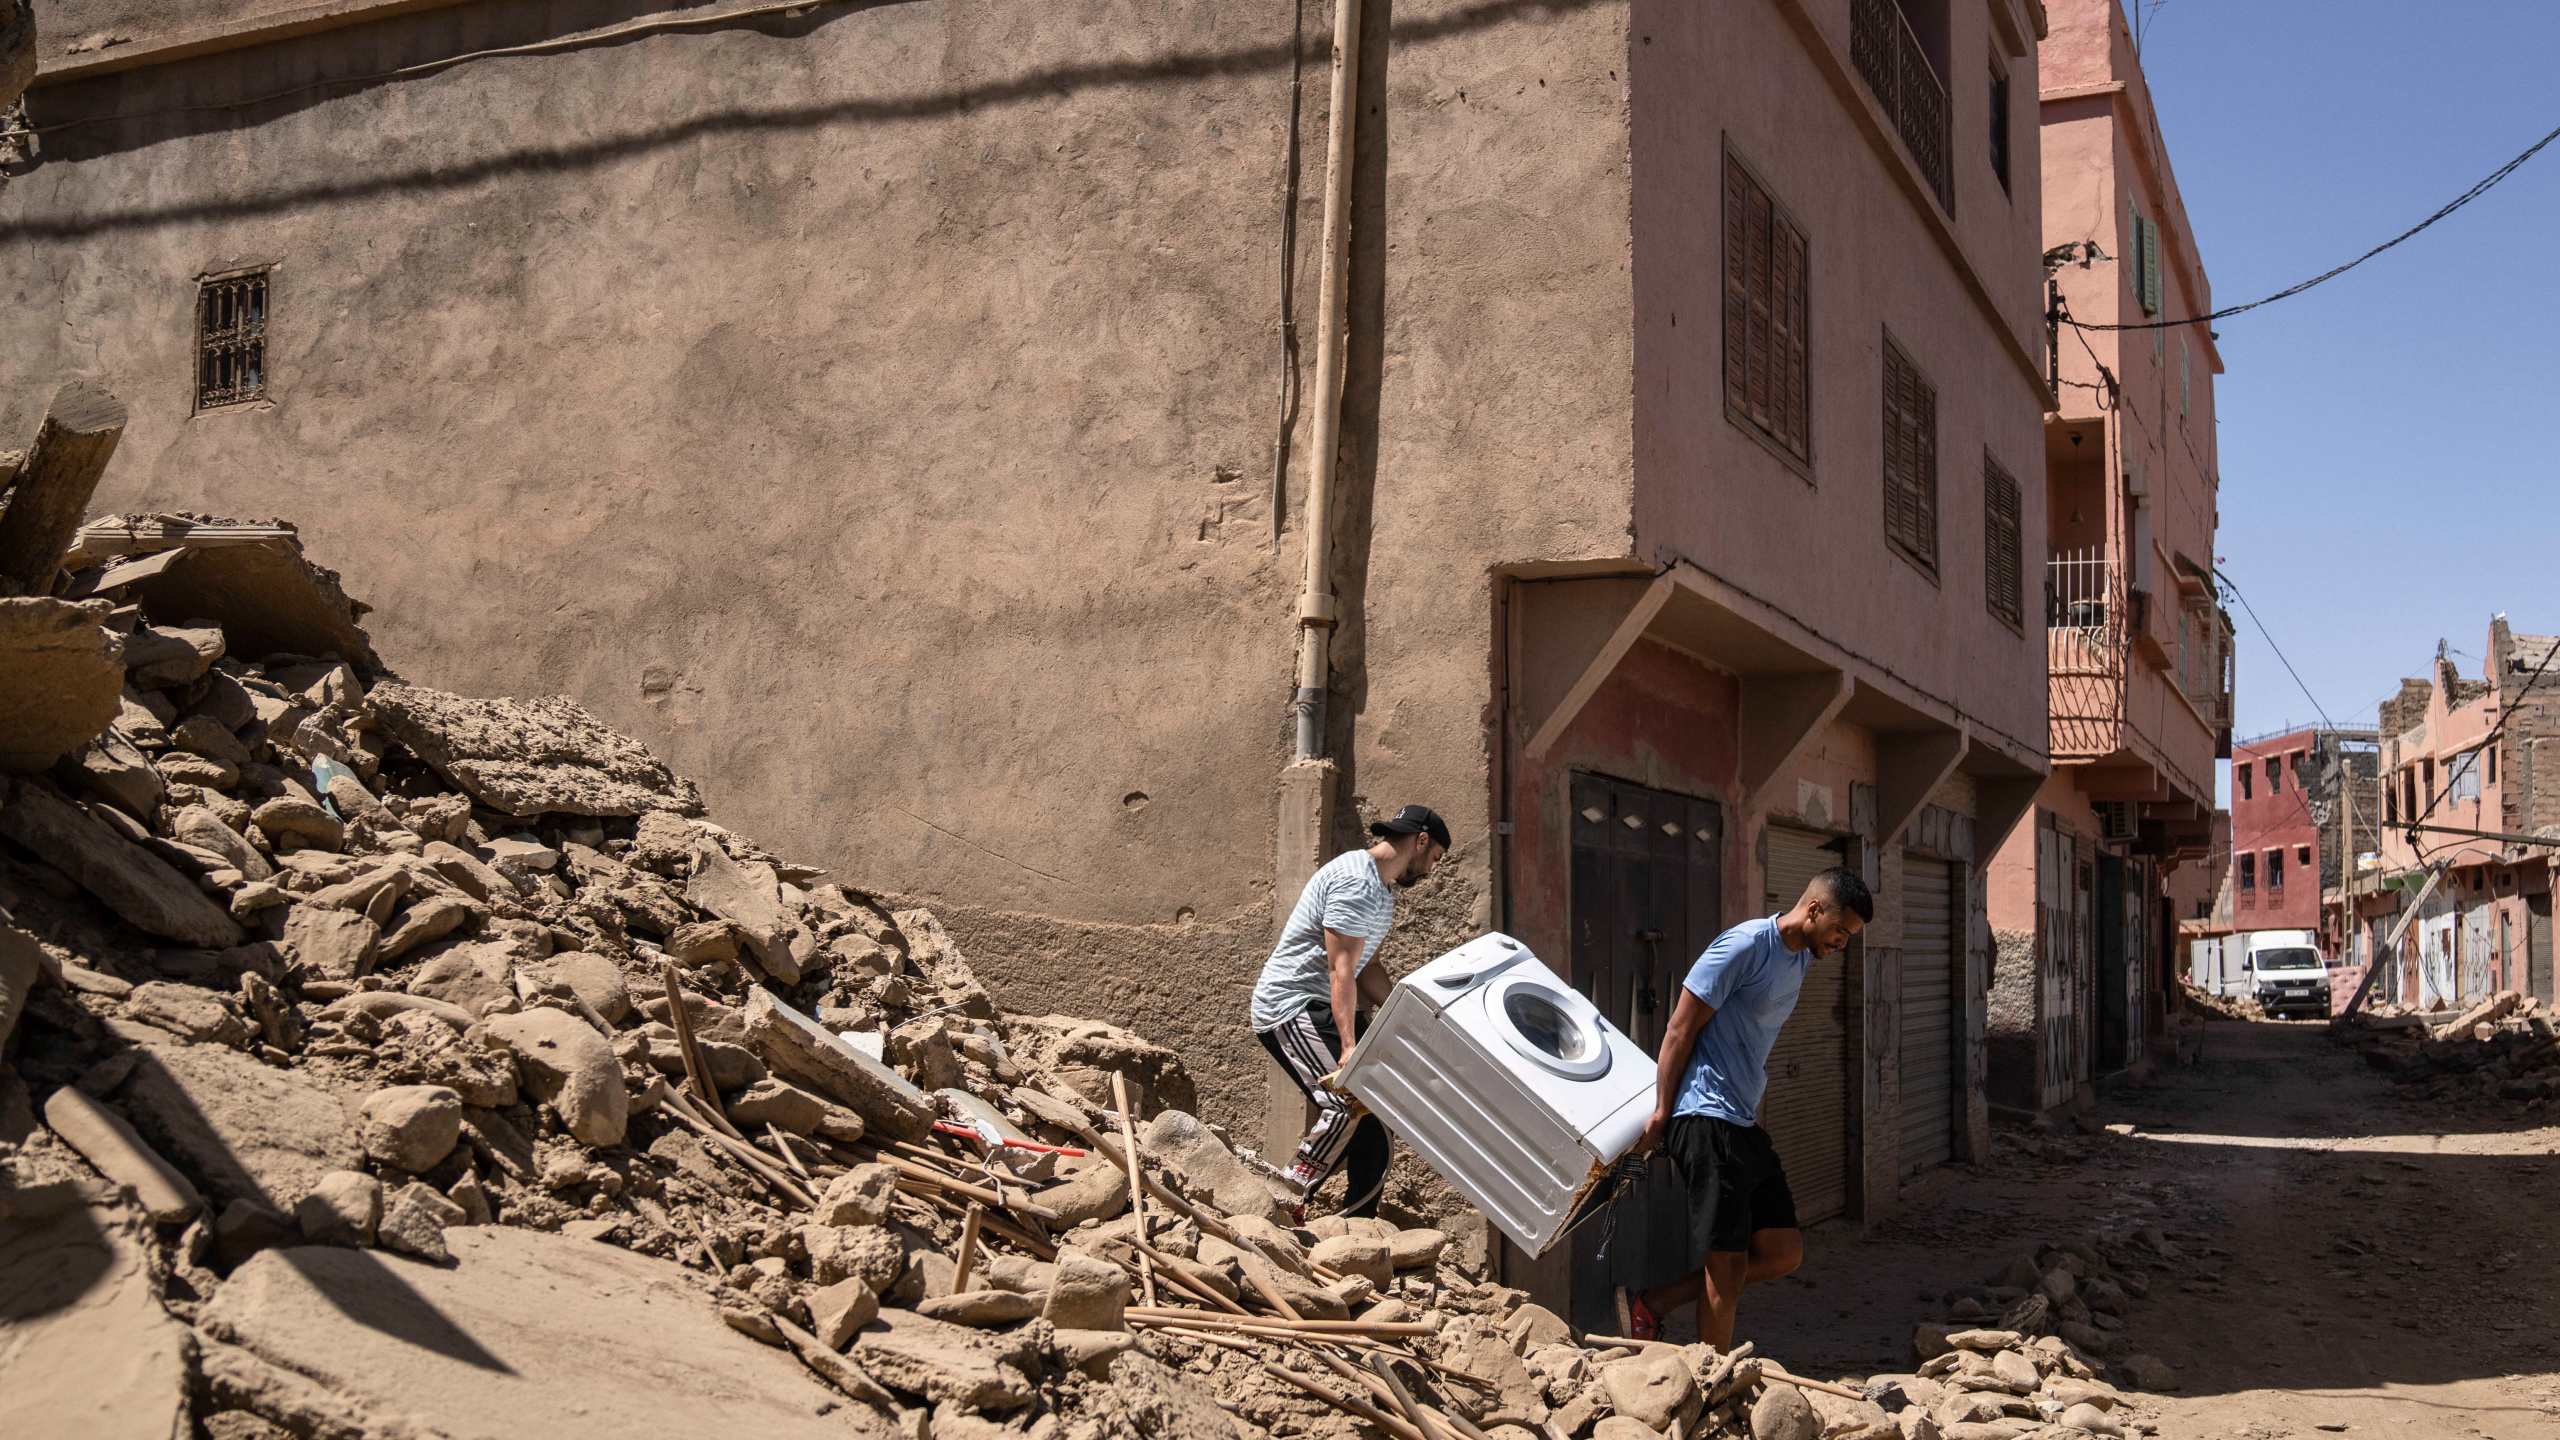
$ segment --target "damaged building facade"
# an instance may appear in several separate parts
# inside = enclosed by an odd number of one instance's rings
[[[2227,850],[2233,927],[2242,932],[2265,929],[2323,930],[2323,896],[2337,892],[2358,854],[2372,856],[2379,839],[2378,736],[2370,727],[2296,726],[2235,742],[2231,758],[2231,837]],[[2323,933],[2323,953],[2337,955],[2335,936]]]
[[[2212,579],[2218,489],[2213,378],[2223,367],[2208,326],[2163,324],[2211,310],[2211,294],[2125,17],[2113,0],[2060,0],[2042,51],[2041,115],[2045,245],[2059,314],[2053,342],[2058,406],[2045,427],[2046,526],[2039,530],[2054,772],[1991,866],[1990,917],[1998,944],[1989,1078],[1994,1102],[2021,1113],[2048,1113],[2084,1098],[2097,1077],[2134,1066],[2163,1028],[2175,930],[2164,881],[2174,868],[2206,861],[2215,806],[2213,763],[2228,751],[2232,684],[2230,630]]]
[[[2466,675],[2441,646],[2426,678],[2410,678],[2378,709],[2381,829],[2378,863],[2326,897],[2324,929],[2336,932],[2354,978],[2383,956],[2370,997],[2425,1009],[2458,1009],[2508,989],[2553,1002],[2552,857],[2560,841],[2560,681],[2559,636],[2517,634],[2503,613],[2490,620],[2480,674]],[[2353,984],[2333,986],[2342,1004]],[[2442,877],[2429,886],[2428,872],[2441,866]]]
[[[1876,886],[1878,918],[1843,966],[1819,971],[1776,1056],[1769,1110],[1807,1219],[1882,1214],[1916,1170],[1983,1152],[1989,864],[2047,770],[2045,606],[2033,580],[2048,530],[2043,323],[2037,0],[1373,6],[1356,42],[1334,503],[1304,514],[1322,395],[1327,45],[1309,15],[1182,4],[1108,34],[1071,15],[825,5],[739,20],[710,7],[239,3],[213,19],[73,0],[50,31],[116,43],[46,51],[29,113],[41,132],[0,193],[0,273],[18,376],[113,375],[133,414],[101,506],[301,516],[313,554],[363,573],[412,679],[483,693],[566,692],[702,781],[709,801],[850,879],[929,902],[1008,1005],[1106,1014],[1182,1051],[1214,1118],[1263,1124],[1267,1081],[1242,1000],[1298,879],[1384,807],[1433,803],[1459,839],[1446,875],[1408,898],[1386,957],[1401,966],[1488,926],[1517,933],[1650,1045],[1688,962],[1720,926],[1785,907],[1813,870],[1845,861]],[[1317,753],[1291,744],[1292,667],[1307,626],[1326,632]],[[1587,1300],[1603,1269],[1562,1255],[1515,1278]],[[27,429],[45,396],[16,377],[0,395],[0,430]],[[1314,531],[1331,547],[1315,593],[1298,585]],[[1622,1238],[1610,1265],[1635,1274],[1649,1249]],[[2161,522],[2181,556],[2210,539]]]

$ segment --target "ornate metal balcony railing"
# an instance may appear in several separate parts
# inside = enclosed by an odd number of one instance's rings
[[[2050,683],[2049,744],[2055,759],[2088,758],[2113,752],[2120,742],[2125,712],[2126,665],[2129,644],[2128,599],[2118,570],[2100,547],[2055,554],[2048,562],[2046,581],[2046,626]]]
[[[1851,58],[1898,131],[1943,208],[1952,214],[1954,200],[1950,167],[1949,110],[1946,87],[1895,0],[1852,0]]]

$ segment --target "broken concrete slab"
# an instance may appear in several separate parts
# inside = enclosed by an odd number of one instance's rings
[[[306,1246],[262,1253],[235,1272],[204,1312],[203,1327],[215,1337],[357,1401],[403,1415],[451,1440],[627,1440],[637,1435],[752,1434],[763,1440],[840,1440],[893,1433],[879,1412],[851,1405],[807,1376],[791,1355],[758,1344],[724,1325],[700,1282],[678,1265],[610,1246],[504,1227],[460,1227],[445,1234],[455,1264],[446,1268],[371,1251]]]
[[[187,1044],[141,1026],[112,1021],[110,1028],[133,1048],[139,1062],[112,1096],[159,1152],[219,1200],[254,1199],[287,1214],[330,1170],[357,1169],[362,1155],[355,1113],[337,1095],[306,1080],[224,1047]]]
[[[778,882],[770,865],[743,866],[730,859],[720,847],[707,838],[697,841],[692,856],[693,872],[685,891],[686,901],[731,923],[745,942],[757,965],[782,984],[798,983],[800,969],[791,952],[789,938],[793,923],[781,904]]]
[[[7,913],[0,910],[0,1046],[5,1046],[36,984],[48,969],[43,951],[33,937],[7,923]]]
[[[302,903],[294,907],[286,918],[282,940],[303,970],[311,977],[345,981],[369,974],[379,955],[381,929],[363,914]]]
[[[144,822],[156,821],[166,790],[166,782],[120,723],[101,730],[70,760],[68,774],[85,792],[103,798]]]
[[[0,595],[45,595],[52,592],[66,551],[127,423],[126,407],[103,386],[76,379],[56,390],[24,459],[18,465],[0,512]]]
[[[1287,1210],[1271,1188],[1195,1117],[1180,1110],[1166,1110],[1150,1120],[1139,1140],[1145,1154],[1173,1171],[1186,1193],[1205,1199],[1230,1216],[1256,1216],[1278,1224],[1287,1222]]]
[[[248,1024],[212,991],[197,985],[152,980],[135,987],[127,997],[127,1014],[135,1020],[192,1040],[232,1046],[246,1046],[251,1034]]]
[[[131,1193],[145,1215],[157,1223],[173,1223],[193,1217],[203,1206],[196,1188],[133,1130],[124,1117],[78,1089],[65,1085],[48,1098],[44,1112],[45,1124],[114,1186]]]
[[[584,1021],[559,1010],[540,1009],[491,1017],[483,1023],[489,1037],[515,1054],[531,1091],[550,1104],[574,1137],[592,1148],[622,1144],[628,1123],[629,1097],[618,1062],[607,1040]]]
[[[245,522],[169,515],[130,515],[93,521],[79,529],[71,558],[82,565],[131,556],[99,577],[100,590],[118,589],[156,621],[204,618],[219,624],[233,654],[255,658],[282,653],[312,656],[335,655],[370,674],[382,668],[359,621],[367,608],[345,595],[337,574],[306,559],[295,527],[286,521]]]
[[[142,689],[163,689],[188,685],[202,678],[227,651],[220,627],[207,623],[182,623],[169,625],[137,627],[126,639],[123,658],[131,682]]]
[[[550,813],[601,816],[634,816],[657,809],[695,816],[704,808],[698,791],[637,742],[609,728],[572,700],[557,695],[522,701],[471,699],[405,685],[377,685],[364,707],[389,736],[485,806],[519,817]]]
[[[246,837],[223,822],[208,806],[192,805],[174,812],[169,819],[170,833],[176,840],[216,854],[250,881],[266,880],[274,874],[273,867]]]
[[[103,822],[41,782],[0,783],[0,835],[61,871],[131,924],[154,935],[208,948],[226,948],[240,944],[245,934],[225,910],[160,857],[123,838]]]
[[[851,1358],[869,1375],[895,1391],[984,1410],[1015,1409],[1030,1403],[1036,1395],[1029,1372],[1036,1358],[1032,1343],[1020,1332],[999,1334],[933,1319],[907,1311],[885,1310],[854,1338]]]
[[[31,774],[82,747],[107,727],[117,713],[123,681],[122,639],[99,624],[104,607],[36,597],[0,597],[0,670],[10,681],[0,693],[0,770]]]
[[[939,1113],[930,1098],[882,1062],[856,1050],[759,985],[749,993],[743,1015],[746,1037],[775,1072],[857,1112],[869,1130],[893,1139],[922,1143]]]
[[[0,1376],[0,1436],[77,1436],[84,1440],[163,1440],[188,1433],[189,1337],[186,1327],[171,1319],[157,1298],[147,1259],[142,1220],[99,1188],[62,1184],[12,1190],[0,1196]]]

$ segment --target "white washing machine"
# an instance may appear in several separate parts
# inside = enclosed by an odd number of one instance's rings
[[[1541,1254],[1610,1197],[1610,1167],[1638,1141],[1655,1103],[1656,1063],[1516,939],[1497,933],[1478,937],[1400,979],[1357,1046],[1343,1076],[1344,1086],[1523,1249]]]

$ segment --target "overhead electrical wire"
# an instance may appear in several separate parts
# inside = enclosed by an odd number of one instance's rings
[[[2351,260],[2264,297],[2196,316],[2139,322],[2104,324],[2081,322],[2062,315],[2060,322],[2079,330],[2136,331],[2168,329],[2210,323],[2236,316],[2302,293],[2346,273],[2423,232],[2488,192],[2560,137],[2560,128],[2554,128],[2526,149],[2414,225]]]

